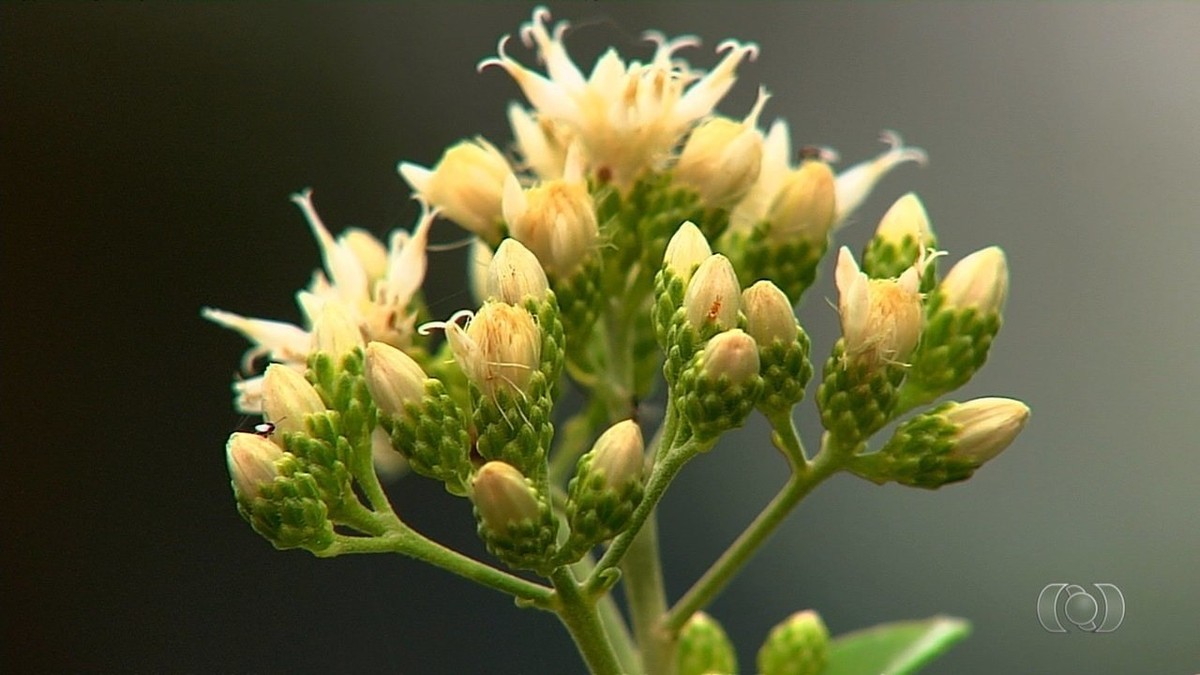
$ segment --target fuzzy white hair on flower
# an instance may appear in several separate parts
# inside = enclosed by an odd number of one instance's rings
[[[921,295],[919,291],[921,270],[928,261],[923,253],[918,263],[907,269],[896,279],[870,279],[862,272],[849,249],[844,246],[840,249],[835,272],[835,283],[839,292],[838,309],[845,346],[846,357],[851,360],[861,360],[871,366],[880,363],[903,365],[917,344],[923,324]]]

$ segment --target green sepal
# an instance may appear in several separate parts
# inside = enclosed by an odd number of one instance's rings
[[[845,447],[853,447],[863,442],[890,421],[898,401],[898,388],[905,376],[905,367],[898,364],[869,364],[847,357],[844,350],[844,339],[840,337],[824,367],[823,379],[817,390],[817,402],[823,426]]]
[[[849,468],[854,474],[878,484],[894,481],[900,484],[934,490],[943,485],[969,479],[980,465],[978,461],[952,454],[960,428],[947,420],[942,414],[957,404],[946,403],[900,424],[890,440],[877,452],[852,458]]]
[[[593,470],[594,452],[588,452],[579,459],[575,475],[568,484],[568,496],[565,512],[570,531],[567,541],[560,547],[558,561],[564,564],[576,562],[594,546],[617,535],[626,528],[634,511],[640,503],[644,494],[643,480],[634,480],[614,489],[606,487],[606,476],[601,472]]]
[[[785,293],[795,304],[799,304],[802,295],[815,281],[818,264],[828,248],[828,240],[818,242],[802,239],[778,242],[772,240],[769,233],[770,223],[764,220],[748,233],[733,233],[718,242],[717,249],[732,261],[742,287],[747,287],[762,279],[769,279]]]
[[[944,297],[936,291],[930,298],[921,340],[910,359],[911,367],[901,391],[903,410],[929,402],[964,385],[985,363],[992,343],[1002,324],[1000,313],[982,314],[973,308],[943,309]]]
[[[280,473],[273,481],[260,486],[258,495],[250,498],[237,493],[237,510],[255,531],[272,543],[278,549],[303,548],[318,554],[334,544],[334,530],[322,492],[313,475],[300,470],[301,464],[294,456],[286,454],[275,463]]]
[[[861,258],[861,270],[873,279],[892,279],[897,278],[917,262],[921,254],[921,244],[914,235],[908,234],[899,242],[876,236],[871,239],[864,248]],[[937,285],[936,257],[925,266],[921,273],[920,292],[928,293]],[[935,238],[926,247],[936,249],[937,243]]]
[[[371,442],[370,436],[375,424],[376,411],[364,377],[364,352],[357,348],[337,362],[330,354],[318,351],[309,357],[306,375],[328,408],[339,413],[338,430],[350,443],[352,447],[366,452],[370,452]]]
[[[685,281],[675,270],[664,267],[656,273],[654,283],[654,303],[651,308],[651,317],[657,342],[662,349],[666,350],[669,345],[669,337],[676,314],[682,307],[686,289]],[[695,272],[694,268],[691,273]]]
[[[523,307],[536,321],[541,337],[539,370],[543,373],[548,381],[556,385],[561,374],[568,345],[563,318],[557,296],[551,290],[545,299],[527,298]],[[551,398],[557,398],[557,390],[551,390],[550,394]]]
[[[761,675],[820,675],[828,663],[830,639],[829,633],[820,616],[811,610],[796,613],[774,627],[762,645],[757,655],[757,666]]]
[[[813,374],[813,368],[809,359],[810,341],[806,333],[800,329],[795,340],[789,343],[777,340],[767,345],[759,345],[760,371],[764,384],[763,394],[758,403],[759,409],[769,416],[787,412],[803,399],[806,386]]]
[[[546,577],[556,564],[555,559],[558,524],[549,504],[542,495],[538,493],[538,517],[510,523],[503,531],[498,532],[487,526],[478,508],[474,509],[477,525],[477,533],[490,553],[514,569],[530,569]]]
[[[473,468],[470,459],[470,440],[464,413],[449,395],[445,386],[439,380],[427,379],[425,383],[425,394],[420,403],[410,402],[405,407],[404,414],[400,416],[379,415],[379,424],[388,433],[393,447],[405,457],[414,471],[420,474],[443,482],[447,491],[458,496],[466,496],[469,492],[470,479]]]
[[[676,653],[676,663],[678,675],[736,675],[738,671],[736,653],[732,643],[720,624],[705,612],[697,612],[684,625],[680,632]]]
[[[497,388],[495,399],[489,399],[472,384],[473,420],[476,433],[476,449],[485,460],[501,460],[517,468],[523,475],[533,478],[539,485],[546,475],[547,469],[546,459],[554,433],[551,417],[553,402],[550,396],[551,384],[542,371],[534,371],[528,383],[528,393],[517,392],[508,387]]]
[[[678,384],[673,394],[677,408],[683,416],[687,432],[694,439],[704,444],[715,439],[725,432],[741,426],[759,401],[764,389],[762,375],[755,375],[744,382],[735,384],[724,374],[713,377],[705,373],[703,367],[703,353],[697,353],[680,376]]]
[[[585,349],[602,305],[602,276],[603,260],[599,249],[590,252],[577,269],[564,279],[549,279],[554,295],[549,301],[555,305],[554,322],[559,324],[557,350],[573,355]],[[531,313],[541,319],[542,314],[527,306]],[[565,331],[565,343],[561,338]]]
[[[315,483],[321,499],[329,509],[330,517],[336,518],[348,501],[357,499],[352,488],[352,457],[355,450],[341,431],[340,416],[335,410],[317,414],[310,414],[305,417],[305,433],[285,433],[282,438],[285,450],[295,457],[301,470],[310,474]]]

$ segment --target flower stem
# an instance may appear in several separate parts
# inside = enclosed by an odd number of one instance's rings
[[[663,617],[660,626],[667,635],[675,636],[690,617],[712,600],[771,535],[801,499],[811,492],[816,486],[841,468],[845,460],[842,455],[823,448],[806,470],[795,472],[781,490],[747,528]]]
[[[550,578],[555,588],[557,602],[556,612],[572,636],[592,675],[620,675],[622,671],[596,609],[594,601],[585,594],[569,568],[564,566],[553,571]]]
[[[672,653],[669,640],[663,640],[662,635],[657,629],[660,619],[667,609],[667,604],[658,544],[656,518],[652,512],[638,533],[633,539],[624,558],[620,564],[625,582],[624,586],[636,639],[641,650],[645,673],[670,673]]]

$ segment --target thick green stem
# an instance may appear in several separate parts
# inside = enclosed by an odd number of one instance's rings
[[[594,601],[585,594],[568,567],[559,567],[550,575],[556,591],[556,612],[572,636],[592,675],[621,675],[622,670],[597,612]]]
[[[824,447],[805,472],[794,473],[782,489],[748,527],[675,604],[662,619],[661,629],[669,635],[675,636],[684,624],[695,612],[704,607],[718,594],[749,559],[765,542],[801,499],[820,483],[840,469],[844,461],[842,456]]]
[[[598,612],[621,668],[621,673],[639,673],[644,672],[638,651],[621,612],[611,594],[607,593],[600,596],[596,602]],[[595,561],[589,554],[570,567],[577,578],[586,578],[595,567]]]

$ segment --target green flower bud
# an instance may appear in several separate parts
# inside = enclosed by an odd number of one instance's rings
[[[676,403],[692,433],[698,440],[705,441],[714,439],[726,431],[741,426],[760,398],[763,388],[757,344],[749,335],[737,328],[716,335],[708,342],[683,373],[675,390],[677,398]]]
[[[736,675],[738,668],[736,654],[732,643],[719,623],[705,612],[699,611],[692,615],[681,629],[676,655],[677,671],[679,675]]]
[[[432,205],[439,208],[444,216],[493,244],[499,241],[501,234],[501,208],[504,185],[512,170],[507,160],[495,147],[483,138],[479,137],[473,140],[464,140],[446,150],[436,167],[432,170],[406,162],[399,165],[399,171],[415,192]]]
[[[420,402],[424,395],[424,385],[427,377],[420,365],[406,353],[385,343],[372,342],[367,345],[364,366],[367,387],[375,404],[381,413],[393,416],[404,415],[406,405]]]
[[[571,531],[569,539],[560,551],[560,562],[574,562],[599,542],[609,539],[624,530],[643,495],[644,456],[644,441],[638,424],[631,419],[613,425],[600,436],[591,450],[580,458],[575,475],[568,486],[567,518]]]
[[[826,627],[818,614],[810,610],[795,613],[772,629],[759,651],[757,658],[758,669],[762,675],[819,675],[827,666],[830,636]]]
[[[797,322],[790,302],[781,290],[770,281],[760,281],[744,292],[742,302],[747,318],[747,331],[759,346],[760,370],[765,387],[759,406],[767,415],[786,412],[803,398],[805,386],[812,375],[812,367],[809,360],[810,340]]]
[[[276,438],[280,438],[285,434],[305,431],[305,416],[314,413],[323,413],[326,409],[325,405],[317,391],[301,373],[288,366],[280,364],[271,364],[266,369],[263,382],[263,405],[265,418],[275,423]]]
[[[259,496],[263,486],[272,482],[279,473],[276,462],[285,455],[277,445],[263,436],[252,433],[233,433],[227,442],[226,451],[228,468],[236,494],[241,497],[250,499]]]
[[[521,306],[526,298],[532,298],[538,301],[543,300],[549,291],[549,285],[545,272],[535,255],[516,239],[509,238],[501,242],[487,268],[486,287],[486,297],[512,305]]]
[[[303,548],[319,554],[334,543],[335,536],[327,505],[317,479],[313,475],[302,470],[295,457],[285,452],[271,463],[272,480],[268,482],[257,481],[253,490],[245,491],[236,486],[239,480],[236,474],[234,480],[239,514],[251,525],[253,529],[279,549]],[[244,451],[246,440],[239,438],[230,440],[230,454],[235,457],[231,463],[240,466],[242,452],[253,454],[268,452],[261,444],[254,450]]]
[[[855,474],[880,484],[893,481],[906,485],[931,489],[970,478],[977,469],[1005,449],[1022,430],[1029,417],[1029,407],[1018,401],[1001,398],[982,398],[963,403],[946,403],[929,412],[917,416],[900,425],[891,439],[879,452],[855,457],[850,468]]]
[[[546,571],[552,564],[555,536],[557,528],[547,503],[519,470],[504,462],[493,461],[485,463],[478,471],[472,483],[471,498],[474,504],[479,526],[479,534],[493,554],[513,567]]]

